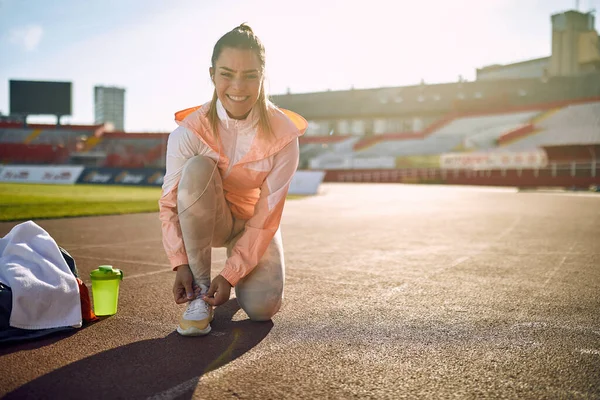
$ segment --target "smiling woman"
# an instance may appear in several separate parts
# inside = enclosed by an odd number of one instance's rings
[[[268,100],[264,87],[265,57],[265,49],[261,42],[253,33],[249,26],[243,24],[222,37],[214,46],[209,72],[211,79],[215,86],[213,97],[208,110],[208,116],[214,134],[218,134],[218,125],[217,100],[221,101],[230,119],[243,120],[247,118],[252,108],[256,105],[259,116],[258,120],[261,130],[265,135],[271,133],[269,110],[273,106]]]
[[[260,64],[255,54],[252,50],[246,50],[231,48],[227,48],[222,51],[220,56],[217,61],[216,71],[211,66],[210,70],[211,78],[214,84],[217,97],[222,100],[229,117],[233,119],[242,120],[247,117],[258,98],[261,93]]]
[[[214,306],[222,305],[230,298],[231,288],[235,286],[237,303],[253,321],[267,321],[278,311],[282,303],[285,271],[280,225],[284,205],[291,182],[299,162],[299,138],[307,128],[307,120],[292,112],[280,109],[268,101],[264,88],[265,48],[249,26],[242,24],[222,36],[214,46],[209,73],[215,87],[212,101],[176,113],[176,121],[180,126],[169,135],[166,158],[167,162],[162,195],[159,202],[164,247],[172,267],[176,272],[173,288],[174,301],[180,304],[189,303],[176,329],[180,334],[188,336],[206,335],[210,332]],[[228,257],[222,271],[211,282],[211,249],[215,247],[227,247]]]

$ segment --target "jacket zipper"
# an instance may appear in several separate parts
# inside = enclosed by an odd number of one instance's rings
[[[233,148],[233,156],[235,157],[237,146],[238,133],[237,120],[235,123],[235,136]],[[229,165],[225,174],[223,177],[223,179],[227,178],[229,175],[234,165],[233,160],[230,159]]]

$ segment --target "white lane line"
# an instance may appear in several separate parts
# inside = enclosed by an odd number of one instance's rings
[[[169,265],[164,263],[155,263],[143,261],[135,260],[126,260],[110,258],[105,258],[86,256],[76,256],[77,259],[81,258],[84,259],[97,260],[103,263],[124,263],[137,264],[141,266],[156,266],[164,268],[157,271],[153,271],[136,274],[129,275],[125,274],[124,279],[130,279],[137,278],[164,273],[168,273],[172,271]],[[214,263],[221,263],[225,261],[225,259],[217,259],[212,261]]]
[[[217,378],[228,372],[235,370],[245,365],[249,362],[252,363],[266,355],[269,355],[283,348],[289,349],[290,345],[299,340],[299,338],[293,338],[284,344],[282,344],[271,346],[271,349],[257,353],[246,352],[240,357],[233,360],[218,368],[200,375],[192,378],[186,381],[156,394],[147,398],[147,400],[171,400],[177,398],[187,392],[193,392],[201,382]]]
[[[406,283],[404,283],[396,287],[394,287],[386,291],[383,295],[386,300],[390,300],[398,294],[403,292],[407,289],[409,285]]]
[[[110,258],[90,256],[85,256],[79,255],[73,258],[79,259],[83,259],[98,260],[102,262],[109,262],[122,263],[137,264],[141,266],[157,266],[165,268],[168,270],[169,267],[167,263],[158,263],[150,262],[139,260],[129,260]]]
[[[160,267],[165,268],[157,271],[144,272],[140,274],[136,274],[130,275],[124,273],[123,279],[130,279],[141,278],[145,276],[155,275],[159,274],[163,274],[167,272],[172,272],[167,264],[161,264],[149,262],[144,262],[129,260],[121,260],[114,258],[105,258],[82,256],[76,256],[77,259],[81,258],[85,258],[89,260],[97,260],[102,263],[106,264],[107,263],[115,264],[124,263],[137,264],[141,266],[148,265],[156,267]]]
[[[125,263],[137,264],[141,266],[156,266],[164,268],[157,271],[153,271],[142,273],[130,275],[124,273],[124,279],[128,280],[147,276],[154,275],[162,273],[172,272],[172,271],[167,264],[161,263],[143,262],[131,260],[125,260],[109,258],[104,258],[85,256],[78,256],[75,258],[80,259],[80,258],[84,259],[97,260],[102,263],[110,263],[114,264]]]
[[[514,230],[521,221],[522,217],[517,217],[508,227],[501,232],[493,239],[484,244],[481,249],[475,251],[467,256],[460,257],[454,260],[449,267],[443,269],[434,273],[435,274],[457,266],[473,257],[484,253],[484,251],[491,247],[495,243],[509,234]]]
[[[129,275],[125,275],[124,278],[128,280],[131,279],[143,277],[164,273],[172,273],[173,271],[169,268],[170,269],[155,271],[137,274]]]
[[[146,243],[159,242],[162,240],[158,239],[150,239],[140,240],[125,242],[107,243],[101,244],[79,245],[75,244],[72,245],[68,244],[61,244],[61,246],[69,251],[74,250],[101,247],[117,247],[126,245]]]
[[[592,349],[580,349],[580,352],[583,354],[600,355],[600,350]]]
[[[558,264],[558,265],[554,267],[547,278],[544,282],[542,286],[542,288],[544,288],[554,276],[562,266],[565,262],[568,257],[568,255],[564,255],[562,259]],[[570,254],[576,242],[572,242],[567,253],[568,254]]]
[[[529,313],[535,303],[535,300],[544,293],[546,292],[545,288],[558,271],[564,264],[569,255],[577,242],[575,239],[571,244],[568,250],[562,254],[565,254],[561,260],[550,272],[541,287],[540,290],[533,294],[531,301],[531,306],[521,308],[518,315],[519,320]],[[564,328],[564,326],[560,328]]]
[[[494,242],[497,241],[512,232],[514,229],[520,222],[522,218],[523,217],[519,217],[515,219],[512,224],[497,236],[494,240]],[[491,246],[491,243],[489,243],[488,248],[490,244]]]
[[[457,266],[465,261],[466,261],[472,257],[472,255],[468,256],[461,257],[453,261],[450,266],[451,268]]]
[[[147,398],[149,400],[169,400],[174,399],[178,397],[187,392],[192,391],[196,388],[199,382],[199,375],[182,383],[164,391]]]
[[[570,196],[579,197],[592,198],[596,198],[600,199],[600,194],[592,192],[593,193],[581,192],[582,193],[576,192],[562,192],[558,191],[554,192],[541,192],[525,191],[521,193],[524,193],[538,195],[549,195]]]
[[[134,325],[142,325],[155,327],[165,329],[166,331],[173,332],[177,323],[176,322],[172,323],[143,319],[138,317],[130,316],[125,316],[121,313],[117,313],[114,317],[119,321],[122,321],[130,323]]]
[[[567,256],[564,256],[557,266],[551,271],[548,277],[544,282],[542,286],[542,288],[546,287],[546,286],[549,282],[554,276],[560,268],[564,263],[567,258]]]

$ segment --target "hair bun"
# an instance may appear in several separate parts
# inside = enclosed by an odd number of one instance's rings
[[[253,31],[251,27],[245,23],[241,23],[236,29],[243,32],[248,32],[252,34],[253,34]]]

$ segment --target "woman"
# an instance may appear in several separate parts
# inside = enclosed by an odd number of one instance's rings
[[[264,47],[248,25],[242,24],[220,38],[214,46],[209,73],[215,88],[212,100],[204,105],[177,112],[175,118],[179,126],[170,134],[167,149],[167,168],[159,204],[164,247],[176,276],[173,289],[176,304],[189,302],[176,330],[182,335],[195,336],[209,334],[214,307],[229,300],[231,288],[235,287],[237,301],[250,318],[257,321],[269,320],[279,309],[282,301],[285,272],[282,243],[279,225],[288,188],[299,162],[298,138],[306,131],[307,122],[297,114],[276,108],[266,97],[264,85],[265,57]],[[227,259],[223,270],[211,281],[211,251],[212,247],[227,247]]]

